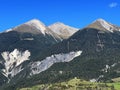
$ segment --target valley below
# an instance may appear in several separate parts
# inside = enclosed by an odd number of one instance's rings
[[[105,83],[95,82],[95,83],[87,81],[80,79],[75,78],[68,80],[68,81],[56,83],[48,84],[35,85],[35,86],[24,88],[19,88],[16,90],[120,90],[120,83],[116,82],[112,83]]]

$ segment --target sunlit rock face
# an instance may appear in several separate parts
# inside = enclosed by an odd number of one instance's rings
[[[115,31],[119,31],[120,29],[120,27],[119,27],[108,22],[102,19],[98,19],[96,20],[91,24],[86,27],[90,28],[94,28],[100,30],[109,32],[113,33]]]
[[[61,37],[66,39],[73,35],[73,34],[79,30],[79,29],[66,25],[60,22],[56,22],[58,23],[55,23],[47,27],[49,28],[55,33],[59,35]]]
[[[19,51],[18,49],[14,49],[14,51],[10,52],[6,51],[2,53],[1,54],[4,60],[4,64],[5,68],[3,70],[5,76],[8,77],[8,75],[11,75],[12,77],[19,73],[21,70],[22,72],[22,66],[20,66],[22,63],[28,60],[29,60],[29,58],[31,54],[28,50],[27,50],[23,52]]]
[[[55,54],[45,58],[44,60],[40,61],[39,61],[32,63],[31,67],[31,71],[30,75],[38,74],[41,73],[41,72],[46,70],[52,66],[53,64],[61,62],[68,62],[72,61],[75,57],[77,57],[81,55],[82,51],[78,51],[74,52],[75,51],[64,54],[62,53],[58,54]]]

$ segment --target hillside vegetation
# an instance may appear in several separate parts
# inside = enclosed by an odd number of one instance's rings
[[[18,89],[16,90],[120,90],[120,83],[119,82],[115,83],[94,83],[87,81],[75,78],[73,79],[71,79],[67,81],[63,82],[56,83],[50,84],[46,84],[38,85],[30,87]]]

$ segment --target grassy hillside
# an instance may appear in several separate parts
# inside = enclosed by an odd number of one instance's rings
[[[16,90],[120,90],[120,83],[94,83],[87,81],[75,78],[70,80],[69,80],[65,82],[56,83],[52,84],[46,84],[38,85],[30,87],[18,89]]]

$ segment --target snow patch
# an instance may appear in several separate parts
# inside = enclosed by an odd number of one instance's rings
[[[4,32],[9,32],[13,30],[11,29],[9,29]]]
[[[61,62],[69,62],[75,58],[76,57],[80,56],[82,52],[83,51],[78,51],[74,52],[75,51],[65,54],[61,53],[59,54],[55,54],[45,58],[44,60],[40,61],[39,61],[32,63],[31,67],[31,71],[30,75],[38,74],[41,73],[41,72],[46,70],[52,66],[53,64]]]
[[[2,56],[5,61],[4,63],[5,69],[3,70],[7,77],[9,77],[7,76],[11,74],[12,77],[21,71],[21,67],[18,68],[18,66],[24,62],[24,61],[29,60],[29,58],[31,54],[28,50],[27,50],[23,52],[19,51],[18,49],[14,49],[14,51],[10,52],[6,51],[6,52],[1,53]]]

